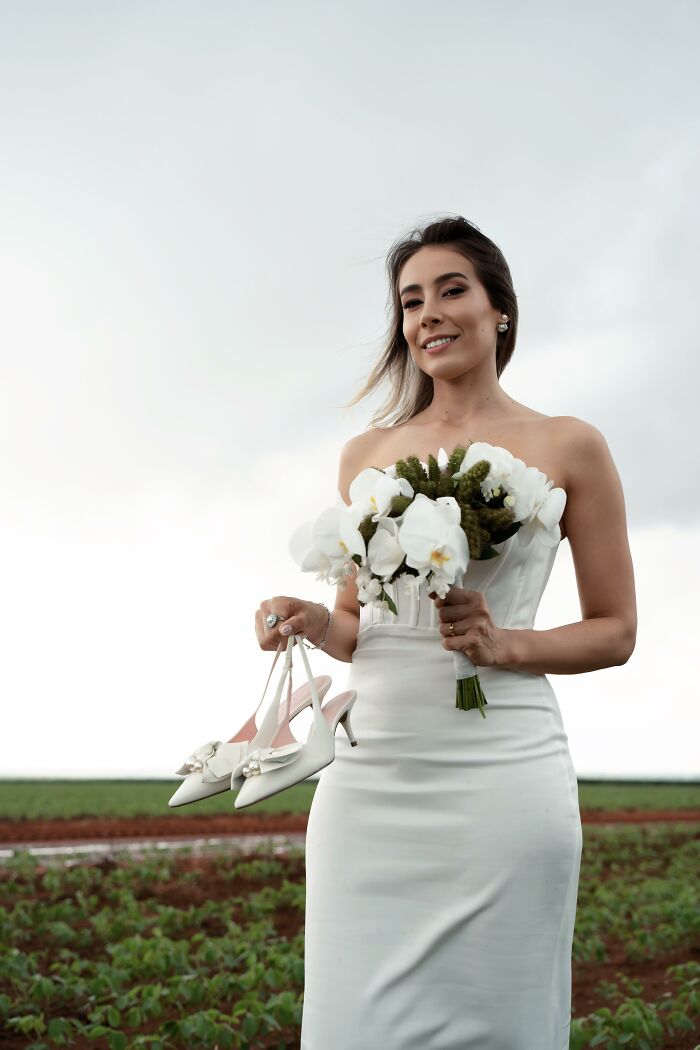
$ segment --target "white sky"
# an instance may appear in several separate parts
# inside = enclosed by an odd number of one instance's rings
[[[490,3],[328,3],[41,2],[0,6],[0,668],[2,776],[170,776],[196,744],[232,735],[259,700],[271,658],[257,648],[252,620],[259,601],[280,593],[333,602],[331,589],[300,573],[286,550],[292,528],[335,501],[338,452],[346,438],[365,429],[379,398],[343,412],[380,351],[386,324],[385,255],[396,238],[440,214],[464,214],[500,245],[511,267],[521,310],[518,346],[501,382],[508,394],[542,412],[584,418],[604,432],[624,484],[639,605],[638,647],[626,666],[575,676],[551,676],[579,776],[700,776],[697,646],[700,536],[697,319],[700,147],[696,47],[700,10],[693,2]],[[535,626],[544,629],[581,618],[569,546],[563,542]],[[342,690],[348,667],[312,652],[312,666]]]

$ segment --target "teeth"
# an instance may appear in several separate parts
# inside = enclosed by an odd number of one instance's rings
[[[450,337],[431,341],[426,344],[426,349],[439,345],[442,345],[453,340],[456,337]]]

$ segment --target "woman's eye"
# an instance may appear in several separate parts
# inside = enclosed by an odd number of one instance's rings
[[[445,290],[443,294],[447,295],[448,293],[453,292],[461,292],[465,290],[458,286],[453,286]],[[407,301],[404,305],[404,309],[408,309],[415,303],[421,300],[412,299],[414,300]]]

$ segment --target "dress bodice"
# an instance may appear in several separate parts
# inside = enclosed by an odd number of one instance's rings
[[[498,557],[482,561],[473,560],[469,562],[462,585],[465,590],[479,590],[485,594],[491,616],[496,626],[509,629],[529,629],[533,627],[538,607],[553,566],[558,546],[547,547],[534,539],[526,546],[520,545],[517,533],[494,548],[500,551]],[[379,624],[437,628],[439,624],[438,610],[433,599],[428,597],[429,587],[424,583],[410,594],[401,579],[384,586],[397,607],[397,616],[389,610],[366,605],[360,605],[360,630]]]

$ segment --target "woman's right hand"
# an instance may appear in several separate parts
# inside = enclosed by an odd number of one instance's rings
[[[328,613],[322,604],[286,596],[278,596],[262,601],[255,615],[255,631],[260,648],[266,651],[276,651],[281,642],[286,642],[291,634],[302,634],[314,644],[322,639],[328,622]],[[265,619],[271,612],[284,617],[272,629],[266,626]],[[281,627],[291,627],[291,631],[281,633]]]

